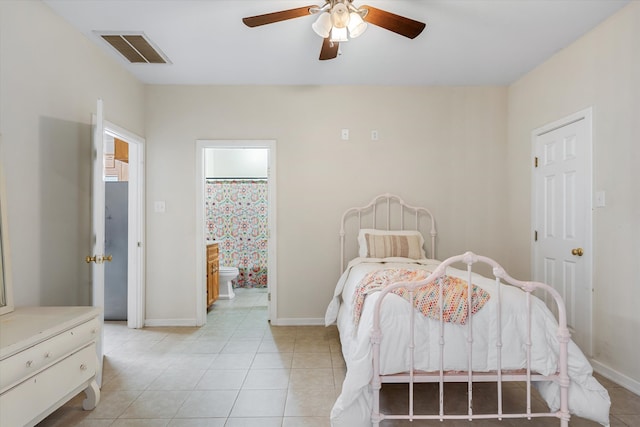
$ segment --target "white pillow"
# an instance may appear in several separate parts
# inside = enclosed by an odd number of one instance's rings
[[[389,230],[361,229],[358,236],[359,252],[360,257],[378,258],[401,257],[415,259],[425,259],[426,255],[424,248],[424,239],[422,235],[419,231],[409,230]]]

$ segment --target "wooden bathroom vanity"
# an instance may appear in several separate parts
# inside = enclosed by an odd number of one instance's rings
[[[219,298],[219,260],[218,243],[212,243],[207,245],[206,249],[207,271],[207,309]]]

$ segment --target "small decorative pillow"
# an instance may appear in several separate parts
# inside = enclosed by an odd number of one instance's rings
[[[420,231],[399,230],[389,230],[361,229],[358,236],[359,248],[359,256],[373,258],[401,257],[413,259],[425,259],[426,255],[423,247],[424,243],[424,239]]]

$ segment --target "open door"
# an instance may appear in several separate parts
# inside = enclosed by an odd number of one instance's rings
[[[101,99],[98,99],[96,113],[93,125],[92,188],[91,195],[92,212],[91,255],[87,256],[86,262],[92,264],[92,305],[104,309],[104,262],[111,258],[104,255],[105,238],[105,196],[104,167],[104,142],[103,138],[104,132],[103,104]],[[101,327],[101,336],[97,346],[97,353],[99,364],[97,379],[98,384],[101,385],[103,360],[104,351],[103,346],[104,336],[103,327]],[[102,315],[101,326],[104,322],[104,315]]]

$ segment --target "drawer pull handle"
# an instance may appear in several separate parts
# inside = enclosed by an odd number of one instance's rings
[[[50,352],[46,352],[48,353],[45,353],[44,357],[46,358],[50,358],[51,357],[51,353]]]
[[[96,330],[94,327],[91,331],[91,334],[96,334]]]
[[[84,363],[80,365],[80,370],[84,371],[87,370],[87,367]]]
[[[26,363],[26,367],[29,368],[32,366],[33,362],[32,360],[28,360]]]

